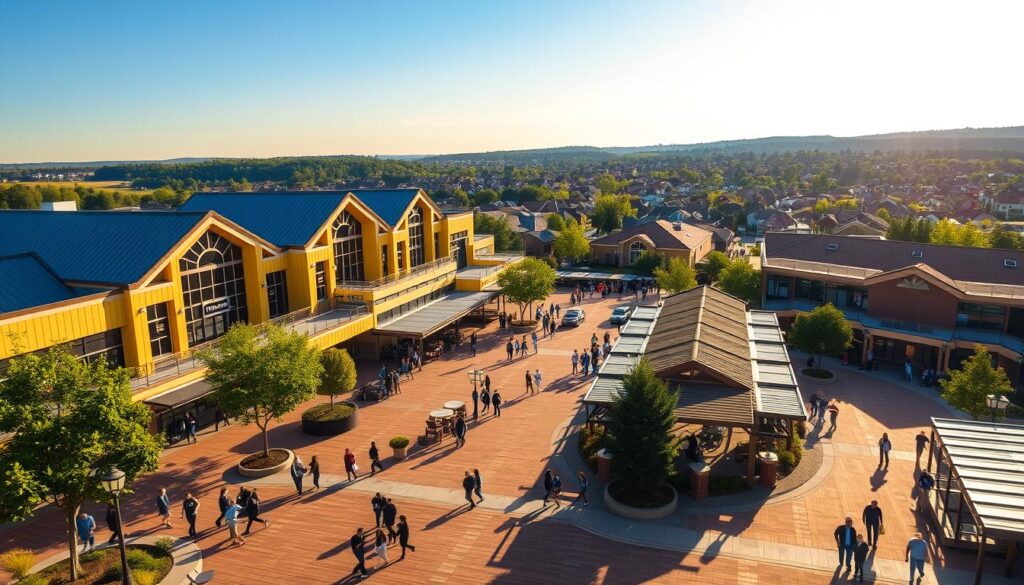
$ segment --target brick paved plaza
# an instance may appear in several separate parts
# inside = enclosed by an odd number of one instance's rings
[[[836,383],[821,387],[823,393],[840,401],[839,429],[830,436],[809,435],[809,447],[823,450],[823,467],[800,488],[762,504],[681,501],[681,511],[668,520],[647,525],[623,521],[603,511],[599,482],[591,479],[590,506],[583,510],[566,505],[575,494],[570,475],[582,467],[573,438],[567,431],[580,420],[578,402],[587,388],[583,380],[570,376],[570,350],[588,345],[591,333],[604,334],[611,309],[618,301],[587,301],[587,322],[578,329],[562,330],[553,339],[541,340],[539,353],[507,363],[496,322],[480,332],[479,356],[471,358],[468,343],[430,364],[402,385],[402,394],[380,403],[361,404],[359,427],[338,437],[316,438],[300,433],[300,409],[272,428],[272,446],[292,448],[306,461],[317,454],[321,461],[324,489],[297,497],[287,472],[247,484],[259,487],[270,528],[257,528],[244,546],[230,547],[226,530],[213,528],[219,487],[230,484],[233,494],[243,482],[233,469],[239,458],[260,448],[256,428],[237,425],[201,435],[198,444],[169,448],[159,471],[139,481],[123,506],[131,535],[155,533],[184,537],[186,522],[177,519],[183,494],[191,490],[201,500],[199,544],[205,568],[216,570],[216,584],[346,583],[354,561],[347,541],[357,527],[374,525],[369,499],[378,489],[394,499],[400,513],[408,517],[417,551],[398,563],[399,548],[391,549],[392,563],[371,573],[370,581],[395,584],[450,583],[827,583],[847,578],[836,571],[833,531],[847,513],[857,518],[872,498],[884,509],[887,533],[872,556],[871,581],[906,582],[903,548],[913,532],[924,528],[913,513],[914,434],[927,427],[930,416],[950,416],[949,410],[926,393],[851,370],[842,370]],[[466,446],[456,451],[450,438],[440,446],[412,447],[408,460],[393,462],[386,442],[394,435],[421,435],[426,414],[448,399],[469,400],[468,369],[485,368],[504,397],[503,416],[471,424]],[[44,508],[32,520],[3,528],[1,547],[29,546],[43,556],[61,552],[64,541],[63,518]],[[932,549],[928,581],[952,584],[973,577],[973,554]],[[364,472],[370,467],[366,452],[371,440],[378,441],[387,467],[384,473],[346,485],[341,459],[345,448],[353,449]],[[539,479],[548,466],[563,475],[568,496],[559,510],[540,506]],[[482,472],[486,502],[470,512],[463,505],[460,483],[465,470],[476,467]],[[167,487],[174,507],[175,528],[159,530],[153,502],[157,488]],[[887,430],[895,447],[888,473],[877,471],[876,441]],[[538,395],[524,396],[526,368],[542,370],[545,388]],[[1001,561],[989,558],[987,583],[1000,583]],[[374,364],[364,364],[361,382],[375,376]],[[568,294],[560,291],[552,300],[568,307]],[[801,379],[805,396],[817,387]],[[89,508],[102,525],[102,508]]]

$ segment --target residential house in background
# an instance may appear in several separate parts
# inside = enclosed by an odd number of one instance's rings
[[[889,228],[889,222],[873,214],[851,210],[840,210],[834,215],[838,223],[830,232],[836,235],[850,235],[883,237]]]
[[[714,249],[713,232],[697,226],[680,222],[671,222],[663,220],[656,220],[622,230],[592,241],[591,248],[595,264],[623,267],[633,265],[644,251],[654,251],[668,258],[684,258],[692,267]]]

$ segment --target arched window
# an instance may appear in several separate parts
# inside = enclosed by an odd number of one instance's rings
[[[418,207],[414,207],[408,216],[407,223],[408,228],[410,268],[423,264],[425,260],[424,255],[424,229],[422,217]]]
[[[635,241],[630,244],[629,251],[629,265],[636,263],[642,253],[648,249],[641,241]]]
[[[363,248],[361,223],[347,211],[341,213],[335,221],[332,228],[336,278],[336,282],[340,284],[346,281],[360,281],[365,280],[363,257]]]
[[[232,324],[247,321],[247,306],[241,249],[219,234],[207,231],[179,260],[189,347],[222,336]]]

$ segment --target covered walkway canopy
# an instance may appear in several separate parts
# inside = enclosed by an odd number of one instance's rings
[[[418,339],[422,339],[433,334],[482,306],[501,293],[499,289],[476,292],[454,292],[420,308],[399,317],[374,329],[373,333],[379,335],[388,335]]]
[[[1024,425],[989,422],[932,418],[932,446],[927,467],[936,479],[936,487],[929,496],[929,508],[936,520],[943,543],[978,549],[975,583],[981,583],[985,550],[1006,551],[1006,573],[1008,577],[1016,560],[1018,543],[1024,542]]]

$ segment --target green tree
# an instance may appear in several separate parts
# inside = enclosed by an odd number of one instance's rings
[[[819,354],[836,355],[848,348],[852,342],[853,336],[852,329],[846,320],[844,314],[830,302],[818,307],[809,313],[797,315],[789,334],[788,341],[802,351],[809,354]]]
[[[673,431],[677,423],[675,411],[677,404],[677,394],[669,392],[665,383],[657,378],[646,357],[641,359],[623,381],[623,389],[616,397],[610,408],[610,419],[607,425],[607,444],[615,458],[614,473],[628,499],[641,502],[648,501],[663,486],[672,470],[674,460],[678,452],[679,442]]]
[[[240,181],[229,180],[229,190],[236,192],[249,192],[253,190],[252,184],[243,176]]]
[[[694,271],[687,261],[680,258],[671,258],[668,262],[665,268],[656,268],[653,273],[656,280],[661,289],[669,293],[673,293],[691,289],[697,286],[696,278]]]
[[[268,425],[293,410],[301,403],[314,397],[321,383],[322,367],[318,349],[310,344],[308,336],[296,331],[289,331],[275,325],[269,325],[261,329],[251,325],[241,324],[232,327],[213,348],[201,351],[198,356],[209,368],[206,380],[213,389],[213,399],[228,416],[239,417],[244,424],[255,424],[263,434],[263,455],[269,455]]]
[[[507,218],[504,214],[474,213],[474,229],[475,233],[494,235],[495,252],[501,252],[513,250],[523,250],[522,236],[511,228]]]
[[[759,306],[761,294],[761,281],[760,274],[746,260],[737,260],[732,262],[721,271],[716,286],[723,291],[745,301],[752,307]]]
[[[474,205],[479,206],[495,202],[499,200],[499,193],[492,189],[481,189],[474,192],[471,198]]]
[[[1018,250],[1024,247],[1024,240],[1021,235],[1006,228],[1005,224],[997,224],[989,234],[989,245],[993,248],[1012,250]]]
[[[644,250],[638,257],[633,266],[636,273],[643,276],[653,276],[655,270],[664,264],[664,257],[655,251],[651,250]]]
[[[888,222],[891,222],[892,218],[888,210],[884,208],[879,208],[875,215],[879,218]]]
[[[546,216],[547,223],[548,229],[559,231],[566,229],[566,222],[560,214],[556,213],[551,213]]]
[[[32,515],[37,505],[47,501],[62,510],[66,521],[71,580],[76,580],[82,571],[78,559],[76,517],[85,501],[107,501],[108,495],[101,487],[98,476],[115,466],[124,472],[129,486],[143,473],[156,470],[163,445],[162,438],[149,433],[151,410],[141,402],[133,401],[129,375],[126,370],[109,368],[103,359],[89,365],[72,355],[66,347],[57,347],[41,355],[28,355],[12,360],[5,379],[0,384],[0,432],[9,433],[11,437],[0,453],[0,515],[4,521],[18,520]]]
[[[527,305],[544,300],[553,293],[556,276],[555,270],[545,262],[537,258],[527,257],[505,269],[498,277],[498,284],[506,298],[518,306],[520,319],[524,320]]]
[[[320,361],[323,368],[317,393],[321,395],[329,395],[332,407],[336,395],[350,391],[355,387],[357,372],[356,364],[345,349],[329,348],[321,353]]]
[[[471,201],[469,197],[465,191],[460,188],[456,188],[451,192],[450,196],[459,206],[464,207],[471,207]]]
[[[948,371],[949,380],[940,380],[943,398],[951,405],[968,413],[976,420],[989,413],[986,397],[990,394],[1003,395],[1011,395],[1014,391],[1010,380],[1002,367],[993,368],[992,359],[984,345],[975,345],[974,354],[965,361],[960,369]]]
[[[563,228],[553,241],[552,246],[555,256],[561,259],[568,259],[575,262],[590,256],[591,251],[589,242],[584,234],[582,227],[574,220],[570,220],[569,224]]]
[[[623,217],[630,216],[636,216],[636,211],[632,206],[628,195],[602,195],[597,196],[595,200],[595,207],[591,219],[595,227],[603,232],[608,233],[621,228]]]
[[[958,245],[960,241],[959,227],[948,219],[943,219],[936,223],[931,232],[930,237],[931,243],[949,245]]]
[[[629,179],[621,180],[616,179],[615,176],[609,173],[604,173],[598,177],[596,185],[602,194],[609,195],[623,193],[630,183]]]
[[[698,267],[699,272],[706,277],[708,282],[712,282],[717,281],[722,270],[731,264],[731,259],[724,253],[716,250],[711,252],[706,255],[702,262]]]

